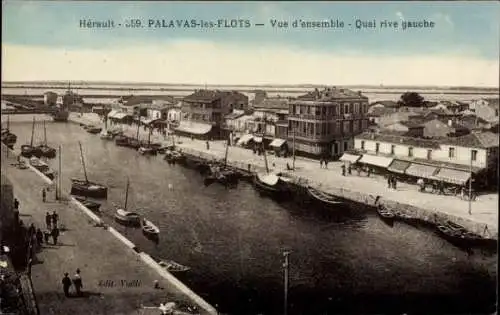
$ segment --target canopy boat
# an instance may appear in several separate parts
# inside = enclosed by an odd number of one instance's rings
[[[39,158],[43,155],[42,154],[41,150],[37,147],[33,146],[34,133],[35,123],[35,118],[33,117],[32,131],[30,144],[21,145],[21,155],[27,158],[34,156],[38,158]]]
[[[118,208],[115,213],[114,217],[117,222],[123,225],[127,226],[131,226],[138,227],[142,225],[141,216],[137,213],[125,210],[127,209],[128,199],[129,189],[130,183],[129,185],[129,181],[127,178],[127,183],[126,190],[124,206],[123,208]]]
[[[75,179],[71,179],[72,182],[70,194],[75,195],[86,197],[98,198],[107,199],[107,187],[103,185],[94,182],[90,182],[88,179],[82,149],[80,141],[79,143],[80,151],[83,170],[84,170],[85,180]]]
[[[254,184],[256,189],[261,193],[269,195],[276,198],[284,198],[288,196],[290,192],[287,179],[281,177],[275,174],[267,173],[269,174],[255,174],[254,179]]]
[[[314,188],[312,186],[308,186],[307,189],[308,195],[314,200],[326,205],[331,206],[337,206],[343,203],[343,202],[338,200],[338,198],[333,195],[324,192]]]
[[[103,128],[95,126],[91,125],[90,125],[85,128],[87,132],[93,134],[97,134],[101,132]]]
[[[118,146],[128,146],[130,138],[129,138],[126,136],[120,134],[120,135],[115,136],[115,144]]]
[[[46,131],[45,120],[43,124],[44,128],[44,142],[37,147],[41,152],[42,156],[48,158],[55,158],[56,156],[56,149],[49,146],[48,147],[47,140]]]
[[[150,257],[161,266],[165,268],[167,271],[172,272],[184,272],[190,270],[190,267],[185,266],[178,263],[172,260],[163,259],[153,256]]]
[[[158,240],[158,239],[160,232],[159,228],[150,221],[146,219],[143,219],[141,222],[141,226],[143,233],[146,237],[154,240]]]
[[[158,147],[152,145],[150,140],[152,131],[151,127],[150,130],[148,134],[148,139],[147,144],[142,144],[138,150],[139,153],[143,155],[157,155],[157,151]]]
[[[81,203],[84,206],[90,210],[94,212],[99,212],[101,204],[81,197],[75,197],[75,199]]]
[[[30,159],[30,165],[32,166],[40,172],[45,176],[51,180],[53,180],[55,178],[55,174],[53,170],[44,162],[39,159],[40,158],[33,157],[31,158]]]
[[[165,152],[164,160],[168,162],[169,163],[173,163],[182,161],[185,157],[181,153],[167,148]]]

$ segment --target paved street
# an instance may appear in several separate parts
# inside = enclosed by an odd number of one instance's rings
[[[489,194],[479,196],[476,201],[471,203],[472,215],[468,214],[469,202],[458,197],[419,192],[417,186],[398,182],[397,190],[387,188],[386,180],[379,176],[366,177],[363,173],[359,177],[354,171],[352,176],[341,176],[340,162],[329,162],[328,169],[320,168],[319,161],[297,157],[295,164],[296,169],[295,174],[306,179],[312,183],[321,184],[323,190],[328,191],[328,188],[341,188],[352,191],[382,196],[382,198],[425,209],[457,216],[476,222],[487,224],[489,232],[494,235],[498,233],[498,194]],[[186,148],[215,155],[219,158],[223,158],[226,150],[224,141],[210,141],[210,150],[206,150],[206,142],[187,138],[180,138],[179,148]],[[255,154],[250,150],[234,146],[229,148],[228,160],[248,164],[248,163],[264,167],[264,158]],[[268,158],[268,165],[273,172],[286,171],[286,164],[292,165],[292,158],[284,158],[271,155]],[[70,119],[91,123],[99,122],[97,115],[93,114],[86,114],[81,119],[72,114]],[[155,134],[151,139],[171,144],[173,139],[165,139],[162,135]],[[135,136],[136,128],[127,126],[123,129],[127,134]],[[141,126],[140,131],[141,139],[147,138],[147,133]]]
[[[48,185],[41,177],[29,169],[22,170],[10,165],[15,161],[13,157],[7,158],[6,151],[2,145],[2,171],[14,185],[14,194],[20,201],[21,220],[27,225],[33,224],[43,230],[45,226],[45,212],[50,211],[57,211],[60,223],[68,229],[62,231],[58,245],[44,245],[41,252],[37,254],[37,261],[32,268],[33,282],[41,314],[157,314],[159,310],[142,310],[141,305],[157,305],[161,302],[175,301],[187,305],[192,305],[187,298],[143,262],[134,251],[128,248],[102,227],[96,227],[87,216],[70,204],[54,200],[53,191],[48,193],[48,201],[44,204],[41,199],[41,190]],[[81,269],[83,283],[86,296],[81,298],[66,298],[63,293],[61,282],[64,271],[73,276],[77,268]],[[158,280],[163,290],[154,289],[154,280]],[[114,281],[114,286],[110,287],[110,281]],[[127,285],[121,281],[126,281]]]

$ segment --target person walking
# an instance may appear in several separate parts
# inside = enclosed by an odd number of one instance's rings
[[[347,171],[348,175],[352,175],[352,168],[351,163],[349,163]]]
[[[60,234],[59,228],[55,227],[52,229],[52,233],[51,233],[53,240],[54,245],[57,245],[57,240]]]
[[[320,162],[320,168],[323,168],[323,160],[321,157]]]
[[[69,290],[72,284],[71,279],[69,277],[68,273],[64,273],[64,276],[62,280],[63,290],[64,293],[66,297],[70,297]]]
[[[42,199],[45,204],[46,201],[46,190],[44,187],[42,190]]]
[[[345,164],[342,164],[341,167],[342,172],[342,176],[346,176],[346,168]]]
[[[52,223],[54,227],[57,227],[58,219],[58,215],[55,210],[54,212],[53,210],[52,219]]]
[[[32,223],[29,228],[28,231],[29,236],[31,237],[36,233],[36,229],[33,223]]]
[[[40,228],[38,228],[36,232],[36,235],[37,243],[39,247],[40,249],[43,243],[43,240],[44,236]]]
[[[387,182],[388,188],[391,188],[392,182],[392,180],[391,175],[388,175],[387,178]]]
[[[324,160],[324,164],[326,169],[328,168],[328,160],[326,157]]]
[[[367,169],[367,177],[370,177],[372,170],[370,167]]]
[[[52,218],[51,214],[48,212],[47,211],[45,218],[46,225],[48,230],[51,230]]]
[[[50,243],[49,242],[50,236],[51,236],[51,232],[48,230],[47,230],[43,232],[44,236],[45,245],[46,244]]]
[[[15,198],[14,201],[14,208],[15,210],[19,210],[19,202],[17,198]]]
[[[397,188],[396,188],[397,186],[397,180],[395,176],[393,176],[392,179],[392,187],[395,191]]]
[[[80,273],[80,269],[77,269],[73,279],[74,287],[75,285],[76,294],[77,296],[81,296],[81,289],[83,288],[83,284]]]

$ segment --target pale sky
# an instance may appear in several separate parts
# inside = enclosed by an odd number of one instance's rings
[[[74,80],[214,84],[273,84],[396,85],[499,86],[499,7],[498,3],[346,3],[270,3],[262,2],[201,4],[189,3],[147,3],[24,2],[4,1],[2,25],[2,81]],[[261,28],[211,30],[203,29],[143,29],[88,30],[79,28],[79,19],[115,19],[117,24],[124,16],[139,17],[145,21],[158,18],[215,21],[220,18],[248,18],[253,23],[265,23]],[[406,21],[422,19],[432,20],[437,24],[433,30],[358,30],[353,26],[346,26],[359,18],[365,20],[383,20]],[[341,19],[346,25],[344,30],[276,30],[269,25],[272,18],[292,21],[299,18],[312,20]]]

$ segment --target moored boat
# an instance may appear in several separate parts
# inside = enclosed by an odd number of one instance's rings
[[[309,186],[305,189],[307,189],[308,194],[313,200],[318,201],[323,204],[330,206],[337,206],[343,203],[341,202],[343,201],[339,201],[338,198],[330,194],[324,192],[312,187],[313,186]]]
[[[190,267],[182,265],[172,260],[164,259],[163,259],[153,256],[150,257],[161,266],[165,268],[167,271],[172,272],[184,272],[190,270]]]
[[[30,165],[32,166],[40,172],[45,176],[51,180],[53,180],[55,177],[55,173],[46,163],[42,161],[39,158],[33,157],[31,158],[30,159]]]
[[[80,150],[81,160],[85,178],[84,180],[76,179],[70,179],[72,180],[70,195],[76,195],[85,197],[89,197],[101,199],[107,199],[107,187],[101,184],[89,181],[86,170],[85,161],[83,156],[83,152],[80,141],[79,146]]]
[[[414,225],[412,226],[418,225],[420,221],[419,219],[415,217],[405,213],[398,212],[396,213],[395,214],[395,219],[399,221],[401,221],[410,225]]]
[[[395,216],[394,212],[390,210],[383,205],[382,204],[378,204],[376,208],[377,209],[377,213],[382,220],[390,225],[392,225],[394,221],[395,217]]]
[[[97,134],[101,132],[103,128],[91,125],[85,128],[87,132],[93,134]]]
[[[21,145],[21,155],[27,158],[34,156],[38,158],[39,158],[43,155],[42,154],[41,150],[33,145],[34,135],[35,122],[35,118],[33,116],[32,130],[30,144]]]
[[[141,226],[141,219],[140,215],[134,212],[129,211],[122,209],[117,209],[114,216],[115,220],[119,223],[123,225],[130,226],[138,227]]]
[[[157,155],[157,149],[152,147],[147,147],[141,146],[138,150],[138,152],[142,155]]]
[[[129,142],[129,138],[126,136],[122,135],[118,135],[116,136],[115,137],[115,144],[118,146],[128,146]]]
[[[75,199],[81,203],[84,206],[90,210],[94,212],[99,212],[101,204],[81,197],[75,197]]]
[[[141,226],[143,233],[146,237],[151,238],[155,240],[157,240],[159,236],[160,232],[159,228],[150,221],[146,219],[143,219],[141,222]]]
[[[254,184],[256,189],[261,193],[267,194],[276,198],[284,198],[288,196],[290,192],[287,181],[280,177],[275,174],[267,173],[269,174],[255,174],[254,179]]]
[[[10,132],[9,128],[7,128],[1,130],[1,142],[5,144],[8,148],[13,149],[14,146],[17,141],[17,136],[14,134]],[[8,120],[8,124],[9,126],[9,122]]]
[[[45,122],[44,120],[43,124],[44,130],[44,142],[38,146],[37,147],[38,150],[40,150],[42,156],[48,158],[55,158],[56,156],[56,149],[51,147],[47,144],[47,138]]]
[[[100,132],[99,137],[104,140],[112,140],[114,138],[113,134],[112,134],[108,131],[106,130],[104,130]]]

